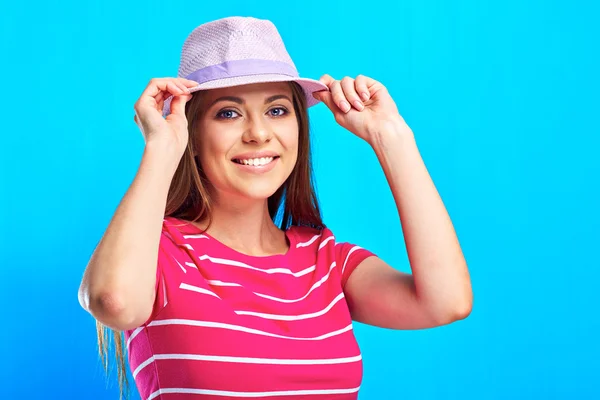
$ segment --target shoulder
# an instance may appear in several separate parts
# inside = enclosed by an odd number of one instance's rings
[[[291,226],[288,230],[288,235],[293,237],[297,247],[308,247],[317,244],[324,244],[324,242],[331,242],[332,245],[335,244],[335,238],[332,231],[327,228],[318,229],[316,228],[305,226]]]
[[[307,226],[299,226],[293,225],[288,228],[288,232],[299,238],[308,238],[321,235],[325,229],[319,229]]]
[[[169,216],[163,219],[162,231],[162,235],[167,237],[175,243],[182,244],[187,242],[191,239],[200,239],[204,238],[208,239],[208,235],[203,235],[202,230],[189,221]]]
[[[166,216],[163,220],[163,226],[162,230],[163,232],[167,231],[176,230],[182,233],[188,233],[193,230],[197,229],[191,222],[174,217],[170,216]]]
[[[173,255],[182,255],[185,253],[210,246],[207,236],[202,234],[199,228],[187,221],[173,217],[165,217],[163,220],[160,239],[160,250]]]
[[[321,229],[317,229],[309,227],[302,227],[294,226],[292,231],[296,237],[296,247],[314,248],[317,252],[328,248],[334,251],[335,257],[345,265],[350,261],[355,261],[359,262],[367,257],[376,255],[370,251],[365,249],[356,243],[348,241],[335,235],[331,229],[326,227]]]

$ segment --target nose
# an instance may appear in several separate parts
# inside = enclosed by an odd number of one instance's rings
[[[272,133],[269,124],[265,121],[259,116],[254,116],[248,119],[242,139],[247,143],[253,143],[260,144],[265,143],[270,141],[272,137]]]

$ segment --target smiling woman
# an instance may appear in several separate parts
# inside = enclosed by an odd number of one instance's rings
[[[312,172],[307,101],[301,86],[295,82],[277,82],[273,83],[260,83],[217,89],[210,89],[196,92],[186,106],[186,118],[189,122],[190,139],[187,151],[174,175],[166,207],[166,214],[192,221],[205,221],[206,228],[210,225],[212,204],[219,201],[219,193],[225,195],[224,203],[233,205],[237,197],[243,204],[246,197],[262,199],[267,199],[268,220],[274,220],[286,192],[281,228],[293,225],[304,225],[319,228],[323,226],[314,187]],[[266,158],[272,158],[272,162],[266,163]]]
[[[199,107],[202,111],[194,135],[193,151],[197,154],[202,169],[208,179],[215,188],[214,200],[219,201],[219,193],[226,194],[228,202],[235,201],[232,196],[242,199],[246,197],[265,199],[274,194],[292,173],[298,159],[298,148],[303,136],[308,136],[308,132],[299,133],[300,118],[307,120],[305,102],[298,104],[304,96],[302,91],[297,89],[294,97],[292,86],[296,83],[260,83],[227,88],[207,90],[201,97]],[[302,144],[308,147],[308,141]]]
[[[439,326],[468,316],[472,298],[467,268],[448,216],[420,158],[413,137],[383,84],[364,76],[337,81],[326,74],[318,81],[300,77],[273,23],[253,18],[231,17],[201,25],[192,32],[184,44],[178,78],[152,79],[135,105],[135,119],[147,142],[140,167],[86,268],[79,292],[80,304],[97,319],[100,351],[106,357],[107,329],[114,330],[121,385],[126,394],[125,352],[141,398],[152,400],[266,397],[292,399],[356,399],[362,380],[362,356],[352,329],[352,320],[394,329],[415,329]],[[308,108],[323,101],[340,125],[368,142],[378,156],[399,209],[413,274],[402,274],[369,251],[351,243],[339,242],[322,221],[313,183],[310,152]]]

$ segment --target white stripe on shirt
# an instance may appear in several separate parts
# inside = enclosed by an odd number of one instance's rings
[[[313,313],[297,315],[290,315],[270,314],[251,311],[239,310],[235,310],[234,312],[239,315],[243,315],[254,316],[266,319],[292,321],[314,318],[325,314],[340,300],[345,297],[342,291],[327,307],[322,310]],[[184,283],[181,283],[179,287],[185,290],[193,291],[198,293],[210,295],[215,297],[221,299],[217,294],[209,290]]]
[[[296,248],[304,247],[308,247],[309,246],[322,235],[320,234],[313,236],[309,241],[301,243],[296,244]]]
[[[288,274],[296,277],[300,277],[309,273],[315,270],[316,265],[314,265],[301,271],[294,273],[290,269],[284,268],[280,268],[262,269],[255,267],[249,265],[238,261],[220,258],[212,257],[206,254],[199,257],[200,261],[207,260],[215,264],[227,265],[244,268],[250,269],[270,274],[280,273],[284,274]]]
[[[171,255],[172,257],[176,262],[185,274],[186,272],[187,274],[187,270],[181,265],[177,259],[177,258],[172,255]]]
[[[325,314],[340,300],[344,298],[344,293],[342,292],[325,308],[317,312],[307,314],[295,315],[285,315],[273,314],[261,313],[249,311],[233,311],[239,315],[244,315],[253,316],[266,319],[289,321],[301,320],[313,318],[321,316]]]
[[[128,339],[126,345],[127,348],[129,348],[131,342],[144,328],[144,326],[140,327],[139,327],[134,330]]]
[[[132,374],[134,379],[145,367],[157,360],[178,360],[203,361],[233,363],[250,364],[273,365],[329,365],[351,363],[360,361],[362,357],[361,355],[349,357],[321,359],[284,359],[262,358],[245,357],[223,356],[195,354],[155,354],[140,364]]]
[[[335,239],[334,236],[331,236],[327,238],[328,239],[323,240],[319,246],[319,250],[320,250],[330,241]]]
[[[184,283],[181,283],[179,287],[181,289],[192,291],[199,293],[206,294],[213,296],[220,299],[220,297],[215,293],[209,290],[195,286]]]
[[[183,235],[183,238],[188,239],[209,239],[209,237],[203,234],[191,234],[189,235]]]
[[[361,247],[357,246],[355,246],[351,248],[351,249],[348,253],[344,262],[342,269],[342,276],[344,271],[348,260],[351,254],[355,251],[361,249]]]
[[[295,299],[284,299],[260,293],[256,292],[251,292],[260,297],[284,303],[291,303],[298,302],[305,299],[312,291],[319,287],[329,279],[332,270],[336,265],[335,260],[331,265],[327,274],[322,278],[319,281],[315,282],[305,295],[299,298]],[[213,286],[226,287],[243,287],[243,285],[237,283],[229,282],[225,282],[217,280],[207,280],[208,283]]]
[[[224,329],[259,335],[291,340],[306,341],[317,341],[326,339],[352,330],[352,323],[343,328],[314,337],[297,337],[280,335],[243,326],[217,322],[196,320],[180,319],[165,319],[163,320],[155,320],[148,324],[149,327],[156,326],[181,325],[200,327]]]
[[[165,388],[157,390],[149,396],[147,400],[152,400],[163,394],[193,394],[204,395],[223,396],[243,398],[272,397],[270,396],[290,396],[313,395],[324,395],[347,394],[355,393],[359,391],[360,387],[355,388],[341,389],[296,390],[282,391],[258,392],[239,392],[218,390],[183,388]]]

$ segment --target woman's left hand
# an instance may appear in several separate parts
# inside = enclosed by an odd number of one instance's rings
[[[381,134],[392,129],[410,130],[399,113],[396,105],[384,85],[374,79],[361,75],[354,78],[346,77],[339,81],[326,74],[321,77],[320,81],[329,87],[329,91],[314,92],[313,96],[324,103],[333,113],[337,123],[354,134],[370,143],[376,135]]]

